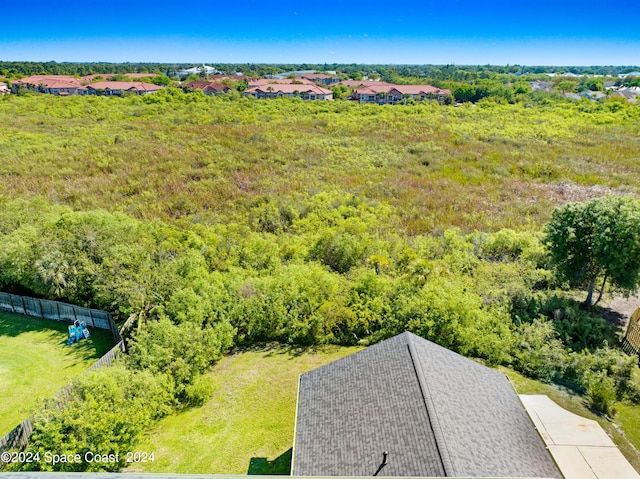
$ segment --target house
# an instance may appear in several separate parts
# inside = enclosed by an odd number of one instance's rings
[[[108,81],[92,83],[86,86],[89,94],[93,94],[109,96],[121,96],[126,93],[141,95],[153,93],[165,88],[165,87],[148,83],[138,82]]]
[[[232,87],[223,84],[210,81],[193,81],[183,85],[183,89],[185,92],[198,90],[202,91],[206,95],[218,95],[222,93],[226,93],[233,89]]]
[[[587,98],[591,100],[598,100],[606,98],[608,96],[604,93],[599,91],[586,90],[581,92],[580,91],[580,96]]]
[[[292,476],[343,476],[364,477],[378,474],[385,477],[514,477],[563,478],[507,378],[498,372],[411,333],[406,332],[300,376],[293,453]]]
[[[634,71],[626,73],[620,74],[619,73],[618,77],[623,79],[629,77],[640,77],[640,72],[638,71]]]
[[[10,93],[10,89],[9,89],[7,84],[3,82],[0,82],[0,94],[6,94]]]
[[[552,83],[547,81],[535,80],[531,82],[530,83],[532,91],[545,91],[549,92],[552,91]]]
[[[282,84],[280,83],[270,83],[265,85],[249,87],[244,93],[245,96],[252,96],[256,98],[300,97],[306,100],[333,100],[333,92],[329,90],[313,84],[295,83]]]
[[[638,93],[630,91],[622,90],[618,90],[620,91],[616,91],[613,95],[616,96],[620,96],[624,97],[628,101],[632,103],[637,103],[637,99]]]
[[[12,86],[12,90],[15,94],[21,88],[37,92],[63,96],[77,94],[86,94],[80,79],[71,76],[59,75],[34,75],[32,76],[13,81]]]
[[[400,85],[377,84],[353,88],[352,99],[364,103],[387,104],[394,104],[400,102],[405,99],[410,98],[419,101],[434,99],[442,103],[451,94],[450,90],[442,89],[429,85]]]

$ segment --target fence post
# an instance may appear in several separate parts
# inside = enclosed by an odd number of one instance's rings
[[[88,310],[92,325],[91,323],[92,328],[93,327],[95,327],[95,324],[92,313],[90,308],[87,308]]]
[[[7,295],[9,296],[9,300],[12,310],[13,313],[15,313],[15,308],[13,304],[12,296],[11,294]]]
[[[54,301],[54,302],[56,306],[56,310],[57,318],[56,320],[59,321],[61,320],[60,316],[59,303],[56,301]]]
[[[38,299],[37,302],[40,311],[40,315],[43,320],[45,319],[44,316],[42,305],[42,303],[40,299]]]
[[[23,309],[23,313],[24,315],[28,315],[26,307],[24,300],[24,299],[21,295],[20,297]]]

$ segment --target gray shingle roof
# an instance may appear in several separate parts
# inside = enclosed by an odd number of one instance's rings
[[[444,477],[562,477],[507,379],[504,375],[410,333],[403,333],[352,355],[304,374],[300,378],[293,465],[293,476],[372,476],[381,464],[384,451],[388,451],[388,463],[380,472],[379,476]]]

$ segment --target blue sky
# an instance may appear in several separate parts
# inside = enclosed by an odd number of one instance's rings
[[[5,2],[0,12],[0,60],[145,62],[331,63],[448,64],[605,65],[640,65],[640,0],[618,0],[608,3],[590,0],[553,1],[549,0],[491,0],[487,1],[451,0],[446,2],[401,0],[393,1],[371,1],[337,0],[319,1],[263,0],[179,2],[128,1],[118,0],[99,2],[70,0],[59,4],[53,2],[41,3]]]

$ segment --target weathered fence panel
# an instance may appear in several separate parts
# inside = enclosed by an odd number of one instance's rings
[[[33,430],[33,425],[30,418],[23,421],[5,436],[0,439],[0,452],[2,452],[13,449],[23,449],[28,443],[29,438]]]
[[[624,351],[630,354],[640,354],[640,307],[631,315],[623,343],[623,347]]]
[[[117,327],[110,313],[104,311],[86,308],[60,302],[35,298],[21,296],[0,292],[0,310],[50,320],[60,321],[72,323],[76,320],[84,321],[88,326],[111,331],[116,342],[119,343],[122,339]]]

